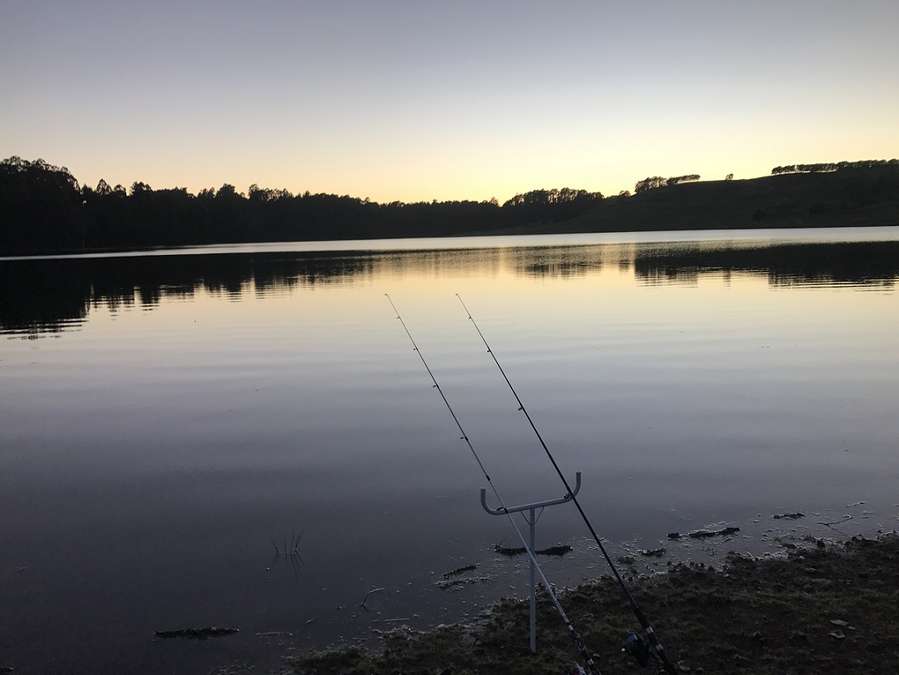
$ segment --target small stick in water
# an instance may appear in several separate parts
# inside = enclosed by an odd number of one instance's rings
[[[366,602],[371,595],[378,592],[383,592],[385,589],[382,587],[376,587],[370,589],[365,595],[360,603],[360,607],[367,610]]]

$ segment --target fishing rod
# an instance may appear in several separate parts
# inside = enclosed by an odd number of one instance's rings
[[[586,675],[602,675],[598,670],[593,670],[595,666],[591,654],[563,608],[554,590],[546,577],[542,568],[530,546],[511,514],[473,444],[418,346],[409,329],[389,294],[385,293],[387,298],[411,343],[433,384],[433,388],[437,390],[461,435],[459,439],[465,442],[500,505],[500,510],[504,512],[517,536],[520,540],[531,562],[536,569],[544,586],[578,650],[585,660],[586,668]]]
[[[624,581],[568,482],[521,399],[480,328],[460,294],[455,294],[467,315],[516,400],[519,406],[518,410],[523,413],[549,460],[571,497],[574,504],[622,590],[635,616],[643,629],[653,654],[659,661],[667,674],[675,675],[677,671],[664,650],[651,624]],[[637,634],[631,633],[625,643],[625,649],[643,665],[647,665],[649,650]]]

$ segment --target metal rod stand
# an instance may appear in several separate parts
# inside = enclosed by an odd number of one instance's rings
[[[576,483],[573,491],[560,498],[540,501],[506,508],[492,508],[487,505],[486,498],[486,489],[482,488],[480,492],[480,498],[481,504],[485,511],[492,515],[505,515],[513,513],[527,511],[528,515],[524,516],[529,525],[529,547],[532,553],[536,553],[536,524],[539,517],[537,512],[539,508],[541,515],[544,508],[569,502],[578,494],[581,488],[581,472],[576,472]],[[529,603],[530,651],[536,654],[536,570],[532,557],[530,561],[529,590]]]

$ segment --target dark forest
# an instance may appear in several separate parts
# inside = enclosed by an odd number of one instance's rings
[[[633,195],[626,191],[612,197],[581,189],[540,189],[519,194],[500,205],[497,201],[376,202],[344,195],[301,193],[251,186],[245,194],[229,184],[192,194],[184,188],[155,189],[143,182],[134,182],[129,189],[100,180],[95,187],[83,185],[64,167],[12,157],[0,162],[0,253],[9,255],[224,243],[498,234],[716,228],[857,225],[890,225],[899,223],[899,162],[892,160],[778,166],[769,177],[749,180],[700,181],[697,173],[667,178],[656,176],[637,181]]]

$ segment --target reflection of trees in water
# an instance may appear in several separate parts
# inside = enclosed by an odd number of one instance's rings
[[[0,277],[4,282],[0,288],[0,329],[17,332],[29,336],[56,332],[71,324],[81,323],[92,306],[105,306],[113,312],[137,305],[144,309],[154,309],[165,298],[190,299],[199,291],[238,299],[252,287],[257,294],[332,282],[362,274],[371,268],[371,258],[364,256],[346,256],[286,257],[282,254],[260,255],[197,255],[149,256],[19,261],[0,263]]]
[[[599,271],[603,263],[619,247],[611,246],[568,246],[564,247],[550,247],[538,249],[528,248],[513,249],[509,258],[510,266],[515,273],[531,277],[547,277],[570,278],[584,276],[589,273]]]
[[[68,277],[61,269],[48,266],[36,266],[30,263],[0,263],[0,329],[22,331],[27,335],[45,334],[58,332],[66,322],[83,319],[86,315],[92,302],[90,281],[76,277]]]
[[[92,307],[154,309],[165,299],[190,299],[197,291],[238,299],[252,292],[259,296],[322,284],[368,281],[379,275],[396,276],[412,274],[436,277],[466,275],[495,276],[505,270],[521,276],[566,278],[595,273],[607,264],[627,273],[632,267],[636,278],[645,283],[693,283],[703,274],[712,273],[727,276],[735,272],[764,275],[773,286],[839,283],[892,287],[899,272],[899,242],[865,242],[833,244],[791,244],[752,246],[727,244],[603,245],[526,248],[351,253],[343,252],[306,254],[286,253],[147,256],[0,262],[0,329],[29,337],[52,334],[81,323]]]
[[[731,246],[705,247],[697,244],[639,249],[633,262],[636,278],[649,283],[694,283],[701,274],[715,273],[729,275],[736,272],[765,275],[772,286],[816,285],[823,284],[877,285],[892,288],[899,273],[899,242],[853,242],[847,243],[785,244],[762,246]]]
[[[319,253],[308,255],[286,253],[147,256],[14,261],[0,262],[0,329],[31,337],[58,332],[81,323],[92,307],[104,306],[113,312],[137,306],[150,310],[166,299],[190,299],[200,290],[237,301],[250,291],[261,297],[295,288],[370,279],[376,274],[428,274],[434,276],[465,273],[496,274],[503,265],[499,249],[415,251],[387,253]]]
[[[505,249],[494,248],[489,249],[424,250],[416,251],[399,251],[371,254],[375,273],[396,276],[411,274],[433,276],[454,276],[465,275],[496,276],[504,266],[503,259]]]

